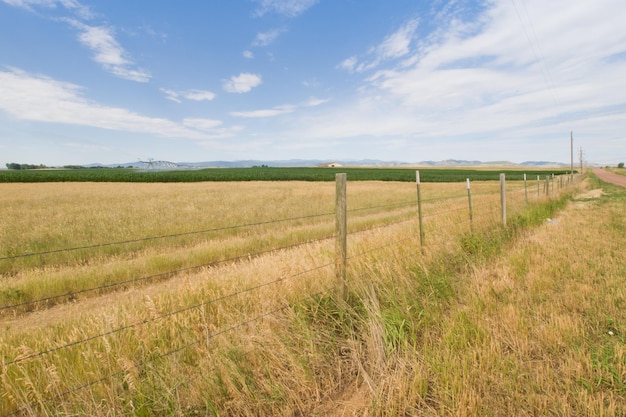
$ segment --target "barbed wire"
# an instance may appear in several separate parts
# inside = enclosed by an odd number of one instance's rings
[[[36,256],[90,249],[119,245],[143,242],[147,241],[209,233],[272,224],[334,215],[333,212],[310,215],[264,221],[244,224],[227,226],[172,234],[148,237],[111,242],[102,243],[43,251],[23,253],[22,254],[0,257],[0,261]],[[417,204],[415,200],[403,202],[391,203],[386,205],[372,206],[348,210],[348,212],[353,212],[413,204]],[[422,199],[423,203],[433,202],[463,198],[463,196],[449,196],[440,198]],[[495,194],[496,192],[487,194]]]
[[[189,311],[281,282],[305,274],[333,266],[329,263],[285,277],[266,282],[238,291],[208,300],[151,318],[143,320],[60,346],[23,357],[19,357],[3,366],[14,365],[41,356],[65,349],[116,333]],[[201,265],[176,270],[117,283],[92,288],[9,306],[0,307],[0,309],[13,308],[29,304],[48,301],[54,298],[76,295],[85,292],[122,285],[137,281],[155,278],[200,268],[213,266],[223,263],[265,254],[330,239],[335,236],[330,236],[250,254],[242,255]],[[43,408],[43,405],[124,374],[125,370],[120,370],[66,391],[50,398],[31,403],[4,416],[13,416],[38,406]],[[211,334],[202,339],[209,340],[289,308],[290,304],[285,304],[279,307]],[[235,226],[159,237],[160,238],[215,231],[274,223],[292,220],[326,216],[335,213],[327,213],[311,216],[304,216],[286,219]],[[160,355],[148,357],[134,364],[140,366],[156,360],[167,357],[201,343],[201,340],[197,339]],[[402,239],[396,239],[390,242],[350,256],[349,259],[363,257],[374,252],[394,246],[409,240],[415,240],[415,235]],[[359,233],[417,220],[414,218],[384,224],[353,232],[351,234]],[[441,216],[449,213],[467,210],[467,207],[462,207],[429,214],[425,217]],[[352,211],[359,211],[378,208],[383,208],[415,203],[410,203],[401,203],[357,209]],[[436,201],[465,198],[466,196],[452,197],[430,200]],[[110,244],[146,241],[154,238],[145,238],[131,241],[119,242]],[[69,250],[86,249],[92,247],[99,247],[104,245],[93,245],[89,247],[73,248]],[[399,259],[405,259],[419,252],[416,251]],[[464,219],[462,223],[467,223],[470,219]],[[32,256],[36,254],[25,254],[22,256]],[[0,258],[0,260],[14,258],[14,257]],[[320,292],[309,296],[313,296],[324,292]],[[52,253],[49,251],[38,254]],[[489,204],[483,203],[477,206]]]
[[[396,203],[392,203],[384,205],[375,206],[371,206],[347,210],[347,212],[354,212],[370,210],[384,208],[395,207],[405,205],[413,205],[417,204],[417,200],[413,200],[409,201]]]
[[[252,254],[248,253],[222,260],[218,260],[203,264],[132,279],[51,296],[9,305],[0,306],[0,311],[46,302],[66,297],[71,298],[78,295],[110,288],[118,287],[138,282],[154,280],[189,271],[235,261],[254,256],[259,256],[274,251],[286,249],[315,242],[321,240],[332,239],[331,235],[323,238],[258,252]],[[182,236],[193,234],[206,233],[263,225],[272,224],[289,221],[314,218],[332,215],[335,213],[322,213],[314,215],[302,216],[238,225],[161,236],[101,244],[33,253],[1,258],[0,260],[22,257],[93,248],[118,244],[131,243],[164,238]],[[415,201],[410,201],[377,206],[366,207],[352,210],[357,211],[406,205],[415,203]],[[423,218],[433,217],[459,211],[467,210],[467,206],[453,209],[424,214]],[[410,221],[410,219],[397,222],[392,222],[370,228],[358,230],[350,233],[358,233],[379,228],[387,227],[396,224]],[[464,195],[421,200],[425,202],[441,201],[468,198]],[[498,194],[497,191],[488,193],[476,194],[481,196]],[[473,207],[480,207],[489,203],[473,204]],[[520,190],[526,190],[523,186]]]
[[[380,229],[399,224],[415,221],[418,219],[413,217],[408,219],[391,222],[378,225],[362,229],[361,229],[350,231],[348,235],[358,234],[378,229]]]
[[[41,406],[46,403],[61,399],[69,395],[86,389],[111,379],[117,376],[122,376],[126,371],[122,369],[95,380],[89,382],[77,387],[65,391],[52,397],[36,402],[32,402],[25,406],[2,416],[3,417],[8,417],[17,415],[38,405]],[[230,332],[254,322],[261,320],[289,308],[291,304],[284,304],[279,307],[244,321],[237,323],[226,328],[208,335],[205,339],[210,340]],[[168,357],[174,354],[194,346],[201,344],[202,340],[196,339],[195,341],[187,343],[181,346],[159,355],[149,357],[149,358],[133,363],[134,366],[138,368],[148,363]],[[320,291],[316,293],[306,295],[306,298],[313,298],[327,291]]]
[[[198,269],[211,267],[225,263],[235,262],[244,259],[248,259],[252,257],[256,257],[270,253],[294,248],[300,246],[306,245],[332,239],[335,235],[301,242],[286,246],[266,250],[253,253],[247,253],[226,259],[213,261],[208,263],[179,269],[158,274],[142,277],[132,279],[104,285],[52,296],[42,298],[12,305],[0,306],[0,311],[46,302],[56,299],[67,297],[73,297],[77,295],[109,288],[121,286],[143,281],[147,281]]]
[[[329,263],[286,277],[282,277],[275,280],[256,285],[242,290],[231,293],[209,300],[166,313],[149,319],[145,319],[128,325],[122,326],[112,330],[92,336],[60,346],[43,351],[38,352],[25,356],[21,356],[9,362],[5,362],[3,365],[8,367],[28,360],[37,357],[49,354],[61,350],[88,342],[96,339],[111,335],[163,319],[196,309],[210,305],[250,292],[300,276],[326,268],[334,265],[333,263]]]
[[[336,214],[334,213],[326,213],[273,220],[237,225],[227,226],[188,232],[151,237],[147,237],[114,242],[104,243],[61,249],[56,249],[45,251],[26,253],[10,256],[0,257],[0,261],[35,256],[89,249],[118,245],[143,242],[152,240],[156,240],[175,237],[179,237],[197,234],[210,233],[256,226],[272,224],[290,221],[322,217]]]
[[[222,263],[231,262],[251,257],[259,256],[265,254],[275,251],[287,249],[316,242],[322,240],[330,239],[334,236],[328,236],[319,239],[311,240],[277,248],[274,248],[250,254],[249,253],[222,260],[218,260],[203,264],[160,273],[142,277],[135,278],[118,282],[84,289],[23,302],[4,306],[0,306],[0,312],[5,310],[37,304],[44,303],[63,298],[72,298],[78,295],[122,286],[144,281],[162,279],[166,277],[202,268],[218,265]],[[303,216],[286,219],[278,220],[272,222],[252,223],[249,225],[255,225],[271,223],[276,223],[281,221],[301,219],[325,216],[330,215],[327,213],[311,216]],[[366,229],[359,230],[351,233],[358,233],[363,231],[386,227],[390,226],[399,222],[392,222]],[[217,231],[231,228],[225,228],[211,229],[211,231]],[[244,225],[231,227],[245,227]],[[386,205],[387,208],[395,205]],[[399,221],[404,223],[410,220]],[[408,204],[404,202],[397,205]],[[381,208],[386,206],[377,206]]]

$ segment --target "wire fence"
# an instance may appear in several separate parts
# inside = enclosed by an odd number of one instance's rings
[[[0,378],[3,383],[0,389],[0,417],[6,416],[50,414],[62,409],[61,403],[69,396],[113,380],[125,380],[129,367],[142,368],[241,328],[283,312],[294,303],[302,302],[303,298],[314,298],[335,293],[336,285],[332,280],[322,281],[327,283],[305,295],[300,294],[292,300],[275,300],[266,308],[249,316],[243,311],[236,322],[220,322],[217,306],[243,297],[242,307],[255,292],[264,300],[262,291],[279,292],[279,286],[296,282],[306,276],[330,275],[339,267],[347,267],[337,262],[336,255],[327,250],[327,257],[322,256],[295,272],[281,273],[233,290],[221,289],[219,282],[214,283],[215,295],[199,295],[195,302],[161,311],[155,308],[148,297],[147,316],[131,322],[111,326],[105,330],[76,332],[55,343],[42,339],[37,349],[23,345],[1,346]],[[474,224],[484,229],[498,225],[501,208],[495,203],[500,201],[500,192],[484,192],[471,195],[468,180],[468,193],[419,201],[405,201],[346,210],[351,220],[347,233],[353,241],[347,264],[360,260],[366,261],[370,255],[403,246],[407,252],[401,258],[419,256],[425,246],[433,251],[450,243],[450,234],[459,233],[460,226],[472,231]],[[109,370],[97,366],[79,380],[74,378],[52,384],[46,376],[67,365],[68,358],[85,357],[85,352],[92,352],[92,359],[110,354],[112,340],[128,332],[138,332],[142,329],[177,317],[192,314],[210,314],[207,310],[213,308],[214,329],[199,336],[188,328],[180,328],[173,346],[161,347],[162,352],[139,354],[138,358]],[[339,232],[335,229],[332,233],[317,237],[304,238],[290,244],[272,247],[252,253],[244,253],[191,266],[38,298],[0,306],[0,314],[17,318],[35,309],[42,311],[65,300],[76,300],[78,295],[102,294],[121,288],[129,288],[139,284],[204,270],[214,270],[219,275],[220,268],[239,263],[249,263],[270,255],[280,257],[299,248],[328,244],[333,239],[337,239]],[[247,229],[256,227],[325,218],[338,214],[334,212],[293,217],[193,231],[183,233],[20,254],[0,258],[0,262],[14,259],[63,253],[133,243],[144,243],[167,238]],[[556,196],[574,181],[557,179],[557,187],[546,182],[543,192],[531,193],[527,183],[506,188],[510,213],[520,211],[530,204],[552,196]],[[410,245],[426,225],[426,242]],[[57,388],[47,395],[49,386],[56,384]],[[363,238],[377,234],[373,242]],[[477,200],[468,206],[468,196]]]

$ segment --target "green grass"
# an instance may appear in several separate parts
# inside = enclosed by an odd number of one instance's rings
[[[393,168],[312,168],[254,167],[256,168],[215,168],[196,170],[164,171],[148,171],[126,168],[59,169],[55,170],[0,170],[0,182],[191,182],[214,181],[334,181],[336,173],[347,173],[350,181],[400,181],[411,182],[415,181],[415,169]],[[523,180],[524,170],[479,170],[457,169],[419,169],[421,182],[459,182],[468,179],[475,181],[486,181],[499,180],[499,173],[505,173],[508,180]],[[528,170],[529,180],[534,179],[537,174],[543,178],[547,175],[558,175],[567,174],[566,170]]]

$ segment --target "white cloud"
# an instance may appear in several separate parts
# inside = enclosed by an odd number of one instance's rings
[[[415,35],[418,25],[417,19],[412,19],[394,33],[390,35],[378,46],[377,51],[378,55],[383,59],[395,59],[407,55],[410,51],[410,45]]]
[[[339,68],[345,69],[346,70],[350,72],[354,71],[358,62],[358,60],[356,56],[351,56],[343,61],[339,64]]]
[[[183,125],[192,128],[203,131],[212,131],[218,126],[222,125],[222,121],[211,119],[191,118],[187,118],[183,120]]]
[[[247,59],[253,59],[254,57],[254,53],[248,50],[247,50],[242,53],[242,56]]]
[[[249,111],[230,112],[230,115],[234,117],[249,118],[267,118],[295,112],[298,108],[307,107],[317,107],[330,101],[330,99],[321,99],[314,97],[310,97],[307,101],[298,105],[285,104],[285,105],[276,106],[270,109],[264,109]]]
[[[133,68],[133,62],[128,58],[126,52],[117,41],[113,35],[111,28],[100,26],[90,26],[73,19],[65,19],[65,21],[80,31],[78,38],[81,43],[87,47],[94,53],[93,60],[101,65],[109,72],[121,78],[138,82],[148,82],[152,76],[146,71],[139,68]]]
[[[319,0],[253,0],[260,5],[256,11],[257,16],[262,16],[267,13],[271,12],[284,15],[290,17],[295,17],[303,13],[308,9],[316,4]]]
[[[216,96],[216,94],[210,91],[194,89],[183,91],[176,91],[169,89],[164,88],[160,88],[160,91],[164,93],[167,99],[178,103],[182,103],[183,98],[188,100],[197,101],[212,101]]]
[[[61,8],[72,12],[77,18],[61,17],[56,20],[68,23],[79,32],[78,41],[93,52],[93,60],[103,66],[105,70],[121,78],[138,82],[148,82],[152,76],[146,70],[136,67],[124,49],[115,38],[112,27],[88,25],[76,19],[89,20],[93,18],[94,14],[89,7],[84,5],[77,0],[1,0],[9,5],[22,8],[34,12],[36,8],[56,9]]]
[[[266,109],[250,111],[231,112],[230,115],[235,117],[248,118],[260,118],[273,117],[289,113],[291,113],[295,110],[295,106],[291,105],[281,105],[283,106],[278,106],[271,109]]]
[[[233,76],[228,80],[224,80],[223,85],[223,89],[228,92],[233,93],[246,93],[250,91],[255,87],[261,84],[262,80],[261,76],[257,74],[247,73],[242,73],[237,76]]]
[[[162,118],[149,117],[121,108],[101,105],[85,98],[81,87],[74,84],[59,81],[40,75],[32,75],[18,69],[11,69],[7,71],[0,71],[0,109],[16,119],[43,122],[86,126],[98,128],[138,133],[144,133],[167,137],[175,137],[195,139],[211,139],[230,136],[241,128],[221,128],[215,131],[210,130],[220,125],[219,121],[208,119],[186,119],[181,123]]]
[[[600,137],[626,129],[626,99],[623,93],[623,75],[626,71],[626,34],[621,17],[613,11],[620,7],[618,0],[600,0],[600,3],[585,2],[573,4],[566,1],[529,1],[517,13],[510,1],[490,2],[469,21],[463,20],[465,12],[452,16],[448,13],[439,16],[446,21],[431,22],[437,29],[430,33],[417,33],[417,21],[411,20],[376,46],[362,60],[353,55],[338,66],[354,73],[377,67],[378,71],[364,79],[353,101],[330,107],[324,115],[306,116],[297,123],[310,127],[298,133],[307,140],[373,137],[406,140],[406,144],[445,143],[484,141],[512,153],[526,145],[528,154],[537,153],[536,143],[540,143],[542,150],[558,156],[560,142],[551,138],[568,136],[570,129],[578,130],[592,138],[596,133]]]
[[[164,93],[166,95],[166,99],[173,101],[177,103],[182,103],[182,101],[180,98],[180,94],[177,92],[173,90],[162,88],[160,88],[160,91]]]
[[[418,27],[418,19],[411,19],[393,33],[389,35],[378,45],[370,49],[367,57],[360,63],[357,56],[351,56],[340,63],[338,67],[351,72],[363,72],[375,68],[385,61],[397,59],[408,55],[411,51],[411,44],[415,38]]]
[[[216,94],[212,92],[204,90],[199,90],[191,89],[182,94],[186,99],[194,101],[212,101],[216,96]]]
[[[92,19],[93,15],[89,7],[82,4],[76,0],[2,0],[4,3],[30,11],[34,11],[36,7],[42,7],[50,9],[55,9],[59,5],[75,13],[79,17],[86,20]]]
[[[274,29],[266,32],[258,33],[253,43],[253,46],[260,46],[262,47],[267,46],[276,40],[280,34],[284,32],[284,29]]]
[[[310,97],[309,99],[304,105],[308,107],[315,107],[326,103],[330,101],[330,99],[321,99],[314,97]]]

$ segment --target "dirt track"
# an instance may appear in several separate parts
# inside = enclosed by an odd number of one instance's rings
[[[603,169],[596,168],[598,169],[593,169],[594,174],[601,180],[625,187],[626,187],[626,176],[611,173],[606,171]]]

